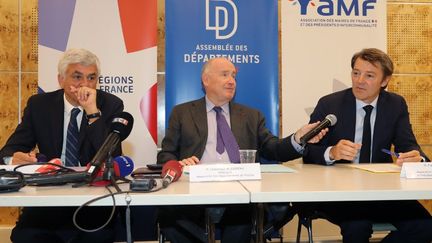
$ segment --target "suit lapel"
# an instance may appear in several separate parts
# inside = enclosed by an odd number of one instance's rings
[[[237,141],[238,142],[242,136],[242,126],[244,126],[244,122],[245,122],[244,118],[243,109],[235,104],[230,102],[230,115],[231,129]]]
[[[354,142],[355,135],[356,115],[356,101],[351,89],[350,89],[345,101],[343,104],[346,116],[348,117],[345,117],[340,119],[342,122],[342,119],[346,120],[347,122],[345,125],[344,129],[343,134],[348,134],[347,140],[348,139]]]
[[[50,103],[49,105],[52,112],[48,113],[50,114],[50,120],[54,122],[51,123],[52,135],[53,137],[51,138],[53,142],[52,144],[55,146],[55,150],[56,154],[61,154],[63,142],[64,118],[64,104],[63,91],[59,91],[56,95],[54,102]],[[60,117],[61,121],[58,121]]]
[[[371,155],[372,153],[372,161],[375,161],[375,158],[374,158],[376,154],[381,153],[377,150],[381,149],[376,147],[376,144],[381,144],[380,139],[380,138],[387,137],[383,135],[387,132],[386,125],[386,117],[390,117],[387,113],[387,112],[391,111],[391,107],[387,108],[387,97],[385,92],[381,91],[377,102],[376,111],[376,116],[374,128],[373,133],[373,140]]]
[[[206,142],[207,137],[208,133],[207,116],[205,98],[202,98],[192,103],[190,113],[191,111],[191,115],[194,125],[197,129],[199,134],[200,134],[200,138],[201,142]]]

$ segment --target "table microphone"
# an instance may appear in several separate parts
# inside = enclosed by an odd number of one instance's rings
[[[170,160],[165,163],[162,169],[161,175],[163,179],[162,180],[162,184],[163,188],[165,188],[169,186],[169,184],[178,180],[182,173],[183,166],[178,162],[180,161],[173,160]]]
[[[113,159],[113,166],[115,177],[122,178],[123,178],[129,175],[133,172],[134,166],[132,159],[126,156],[118,156]],[[91,185],[96,186],[103,186],[111,184],[111,182],[108,178],[104,179],[104,175],[106,168],[107,167],[102,167],[98,172],[96,176],[96,180],[94,180],[91,184]],[[88,169],[90,165],[91,164],[88,164]]]

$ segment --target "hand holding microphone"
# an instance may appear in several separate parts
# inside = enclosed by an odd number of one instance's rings
[[[162,177],[162,184],[163,188],[164,188],[168,187],[170,183],[177,181],[180,177],[181,176],[183,167],[182,166],[179,162],[179,161],[174,160],[170,160],[165,163],[162,169],[161,175]]]
[[[304,132],[304,130],[311,129],[305,133],[301,136],[299,140],[296,137],[296,141],[299,141],[302,146],[306,145],[308,142],[312,143],[316,143],[326,134],[328,130],[327,128],[336,124],[337,120],[336,116],[332,114],[330,114],[325,117],[325,119],[318,123],[318,122],[310,124],[307,125],[301,128],[296,134],[297,135],[301,135],[300,133]]]

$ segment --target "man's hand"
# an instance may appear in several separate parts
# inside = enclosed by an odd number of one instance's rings
[[[407,152],[403,153],[399,153],[399,157],[397,158],[396,163],[401,166],[404,162],[421,162],[422,160],[422,158],[419,151],[415,150],[414,150]]]
[[[98,111],[98,110],[96,102],[96,98],[97,94],[96,89],[94,89],[87,87],[81,87],[77,88],[73,86],[70,86],[71,91],[76,95],[78,101],[80,106],[84,109],[87,114],[91,114],[99,112]]]
[[[22,152],[16,152],[13,154],[12,161],[12,165],[16,165],[30,163],[36,163],[37,161],[36,154],[33,152],[26,153]]]
[[[195,156],[194,156],[187,158],[180,161],[178,162],[183,166],[195,165],[199,163],[199,159]]]
[[[316,122],[314,123],[313,123],[305,125],[298,130],[295,134],[294,138],[297,143],[300,144],[300,138],[302,137],[308,132],[317,126],[320,122]],[[326,129],[323,129],[315,136],[308,141],[308,143],[316,143],[320,141],[326,134],[328,132],[328,128],[324,128]]]
[[[336,145],[331,148],[329,152],[329,156],[331,160],[339,160],[343,159],[344,160],[353,161],[358,153],[361,147],[361,144],[357,144],[352,142],[348,140],[342,139]]]

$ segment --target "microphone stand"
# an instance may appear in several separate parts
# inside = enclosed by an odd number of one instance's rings
[[[110,181],[111,185],[118,191],[116,192],[121,192],[121,190],[118,185],[116,181],[116,180],[121,178],[117,177],[115,173],[113,159],[111,155],[111,151],[110,150],[109,155],[107,160],[105,163],[105,167],[104,172],[102,178],[102,180]]]

